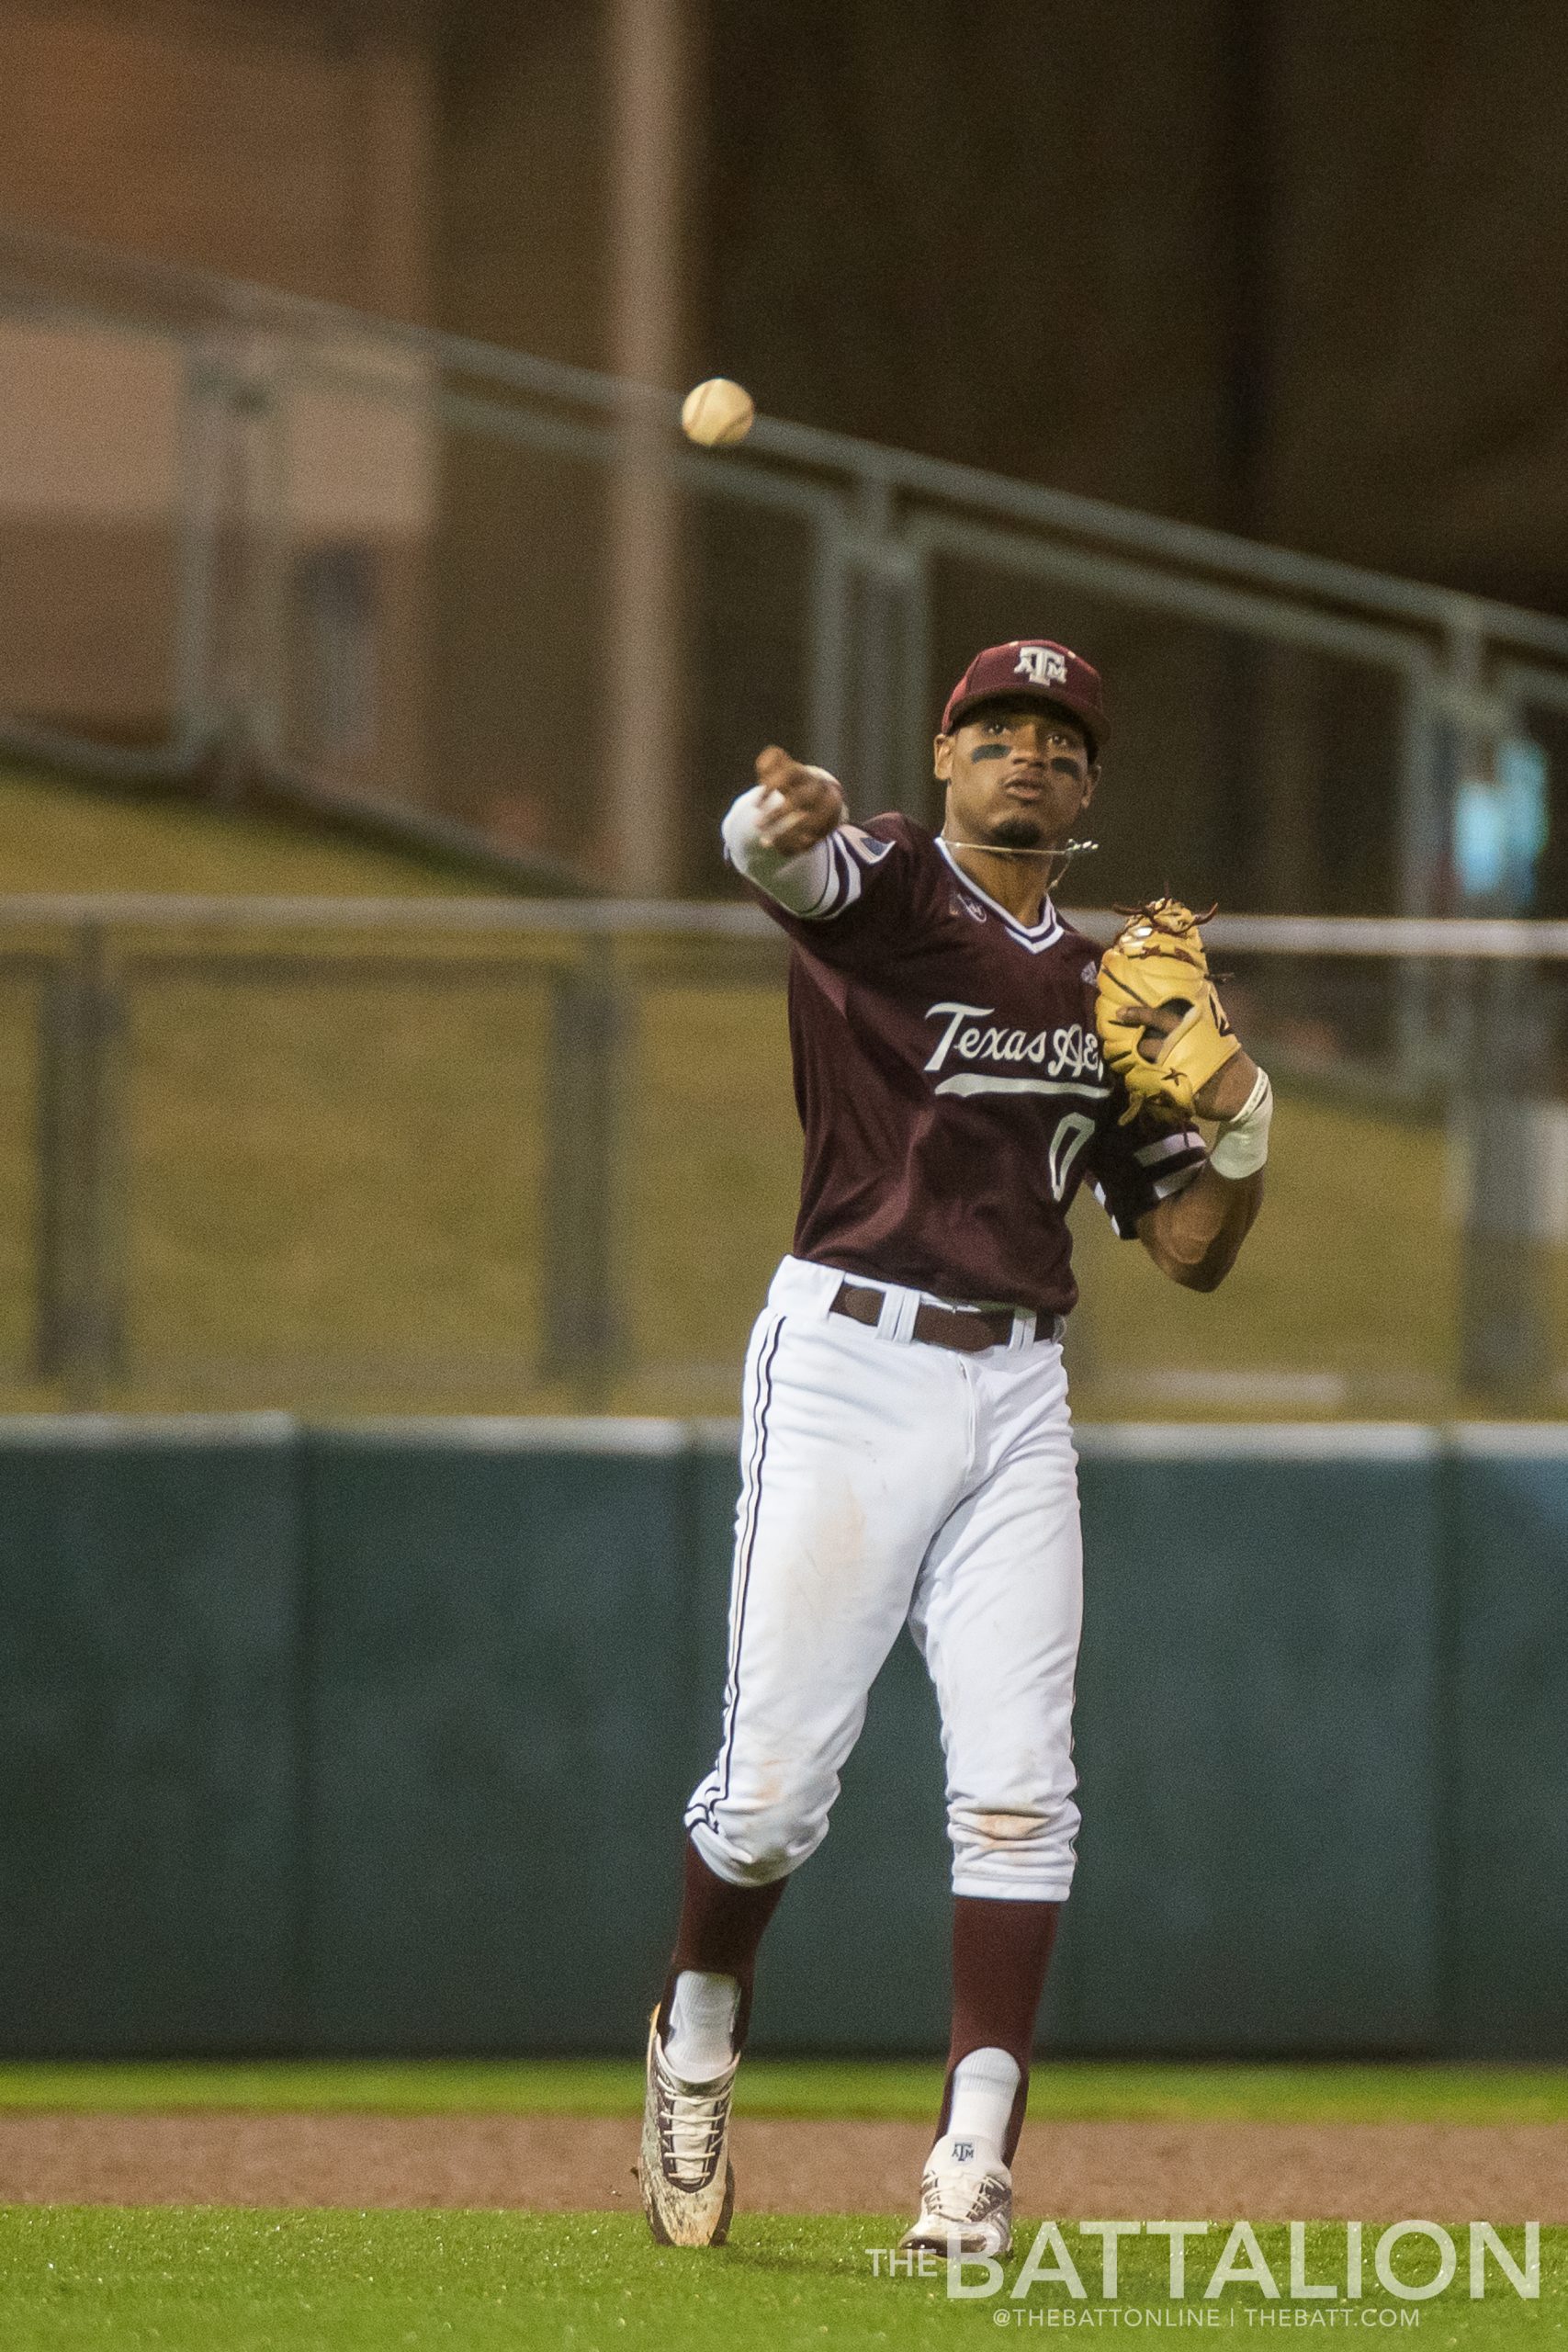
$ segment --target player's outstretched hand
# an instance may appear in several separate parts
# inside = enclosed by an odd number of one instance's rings
[[[802,854],[828,836],[844,819],[847,804],[838,781],[824,769],[797,762],[779,746],[770,745],[758,755],[755,764],[758,782],[765,796],[760,809],[760,836],[765,846],[788,856]]]

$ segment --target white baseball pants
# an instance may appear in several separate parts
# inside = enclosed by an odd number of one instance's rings
[[[842,1275],[789,1257],[778,1270],[748,1350],[724,1728],[715,1767],[694,1793],[685,1821],[702,1860],[728,1883],[765,1884],[795,1870],[824,1839],[843,1766],[863,1727],[869,1689],[907,1619],[933,1680],[942,1724],[953,1892],[965,1896],[1060,1901],[1069,1894],[1077,1825],[1070,1722],[1081,1619],[1081,1549],[1076,1469],[1061,1348],[1050,1335],[964,1355],[904,1337],[921,1295],[890,1287],[877,1329],[828,1313]]]

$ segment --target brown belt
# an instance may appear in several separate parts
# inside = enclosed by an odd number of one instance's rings
[[[965,1353],[1008,1344],[1012,1337],[1014,1312],[1008,1308],[956,1310],[922,1303],[916,1312],[911,1336],[916,1341]],[[829,1312],[846,1317],[863,1325],[874,1328],[880,1320],[884,1297],[883,1291],[843,1282],[830,1305]]]

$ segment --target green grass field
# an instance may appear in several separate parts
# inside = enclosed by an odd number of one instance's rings
[[[1123,2241],[1115,2301],[1106,2300],[1093,2265],[1099,2243],[1063,2233],[1086,2294],[1040,2279],[1015,2296],[1030,2233],[993,2296],[951,2300],[943,2276],[890,2278],[872,2256],[895,2243],[901,2219],[741,2218],[727,2248],[696,2254],[654,2249],[637,2216],[380,2212],[0,2209],[0,2336],[10,2352],[493,2352],[524,2346],[597,2352],[641,2346],[670,2352],[837,2352],[842,2347],[976,2347],[988,2336],[1049,2341],[1047,2314],[1055,2310],[1055,2341],[1164,2333],[1167,2325],[1220,2327],[1228,2345],[1309,2334],[1291,2320],[1337,2311],[1337,2335],[1416,2343],[1426,2349],[1562,2345],[1568,2324],[1568,2230],[1542,2233],[1540,2299],[1526,2302],[1493,2273],[1482,2301],[1467,2298],[1462,2236],[1459,2278],[1438,2300],[1404,2302],[1375,2283],[1369,2254],[1365,2295],[1357,2303],[1269,2300],[1261,2285],[1231,2286],[1204,2301],[1205,2265],[1194,2260],[1187,2295],[1171,2301],[1165,2240]],[[1346,2282],[1344,2227],[1325,2224],[1307,2232],[1305,2279]],[[1257,2242],[1278,2283],[1289,2278],[1286,2231],[1261,2226]],[[1430,2276],[1438,2249],[1409,2247],[1400,2258],[1408,2284]],[[1504,2238],[1518,2257],[1520,2233]]]
[[[1482,2299],[1470,2300],[1466,2216],[1445,2216],[1456,2241],[1457,2277],[1435,2298],[1405,2301],[1378,2282],[1375,2241],[1393,2215],[1366,2217],[1361,2298],[1349,2301],[1345,2225],[1312,2223],[1305,2234],[1304,2281],[1339,2287],[1333,2300],[1293,2297],[1286,2226],[1258,2224],[1257,2244],[1280,2294],[1270,2299],[1262,2280],[1213,2280],[1231,2233],[1220,2222],[1190,2248],[1183,2294],[1173,2299],[1165,2237],[1123,2239],[1114,2298],[1106,2293],[1100,2241],[1066,2222],[1060,2236],[1083,2291],[1075,2297],[1048,2240],[1027,2272],[1039,2216],[1021,2222],[1015,2252],[992,2292],[952,2297],[944,2275],[889,2276],[886,2256],[907,2217],[739,2217],[728,2247],[698,2255],[655,2249],[637,2214],[14,2207],[0,2209],[0,2346],[10,2352],[391,2352],[557,2346],[576,2352],[645,2346],[652,2352],[815,2352],[815,2347],[974,2347],[987,2334],[1128,2335],[1201,2326],[1235,2345],[1279,2331],[1413,2336],[1427,2349],[1561,2345],[1568,2335],[1568,2228],[1542,2229],[1540,2298],[1523,2300],[1491,2261]],[[640,2102],[639,2071],[626,2062],[0,2066],[0,2112],[208,2107],[382,2112],[514,2111],[630,2115]],[[1032,2129],[1060,2119],[1448,2123],[1568,2120],[1568,2069],[1324,2065],[1045,2064],[1033,2078]],[[931,2065],[750,2062],[740,2106],[752,2115],[928,2117],[938,2078]],[[1401,2283],[1418,2286],[1434,2277],[1438,2247],[1416,2241],[1391,2257]],[[1504,2226],[1503,2244],[1522,2263],[1523,2230]],[[991,2283],[976,2268],[959,2281],[976,2291]]]

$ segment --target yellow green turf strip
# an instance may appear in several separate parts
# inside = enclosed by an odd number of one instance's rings
[[[1333,2301],[1291,2299],[1286,2230],[1260,2225],[1257,2244],[1280,2293],[1269,2300],[1261,2282],[1228,2285],[1205,2299],[1230,2233],[1220,2223],[1190,2247],[1185,2297],[1172,2301],[1166,2240],[1122,2240],[1115,2301],[1106,2299],[1096,2242],[1067,2224],[1062,2235],[1084,2293],[1040,2278],[1014,2295],[1033,2231],[1028,2224],[993,2296],[950,2300],[944,2276],[888,2278],[885,2258],[899,2220],[741,2217],[728,2248],[697,2254],[656,2250],[637,2216],[332,2211],[273,2213],[216,2209],[0,2208],[0,2337],[8,2352],[515,2352],[515,2346],[670,2348],[670,2352],[821,2352],[821,2347],[970,2347],[1023,2327],[1044,2337],[1048,2311],[1117,2337],[1202,2321],[1234,2344],[1267,2340],[1260,2317],[1321,2339],[1334,2308],[1359,2338],[1478,2348],[1562,2344],[1568,2323],[1568,2230],[1542,2232],[1540,2300],[1524,2302],[1494,2268],[1482,2301],[1469,2300],[1465,2236],[1460,2232],[1454,2284],[1427,2301],[1401,2301],[1377,2283],[1368,2227],[1365,2295],[1348,2304],[1344,2226],[1314,2224],[1306,2234],[1303,2282],[1339,2286]],[[1412,2286],[1433,2277],[1438,2249],[1406,2244],[1395,2269]],[[1520,2257],[1523,2233],[1514,2228],[1504,2241]]]
[[[331,2063],[16,2064],[0,2065],[0,2109],[130,2111],[193,2108],[403,2113],[505,2112],[615,2115],[637,2113],[642,2098],[641,2064],[631,2060]],[[1042,2061],[1032,2078],[1031,2115],[1062,2120],[1494,2122],[1568,2122],[1568,2069],[1393,2064],[1307,2065],[1080,2064]],[[742,2113],[927,2120],[937,2099],[942,2074],[936,2062],[799,2062],[757,2057],[742,2067],[737,2101]]]
[[[83,782],[0,769],[0,892],[58,894],[115,892],[203,896],[371,896],[504,894],[503,887],[487,877],[455,874],[425,852],[333,834],[307,815],[274,814],[202,800],[177,789],[130,794]]]

